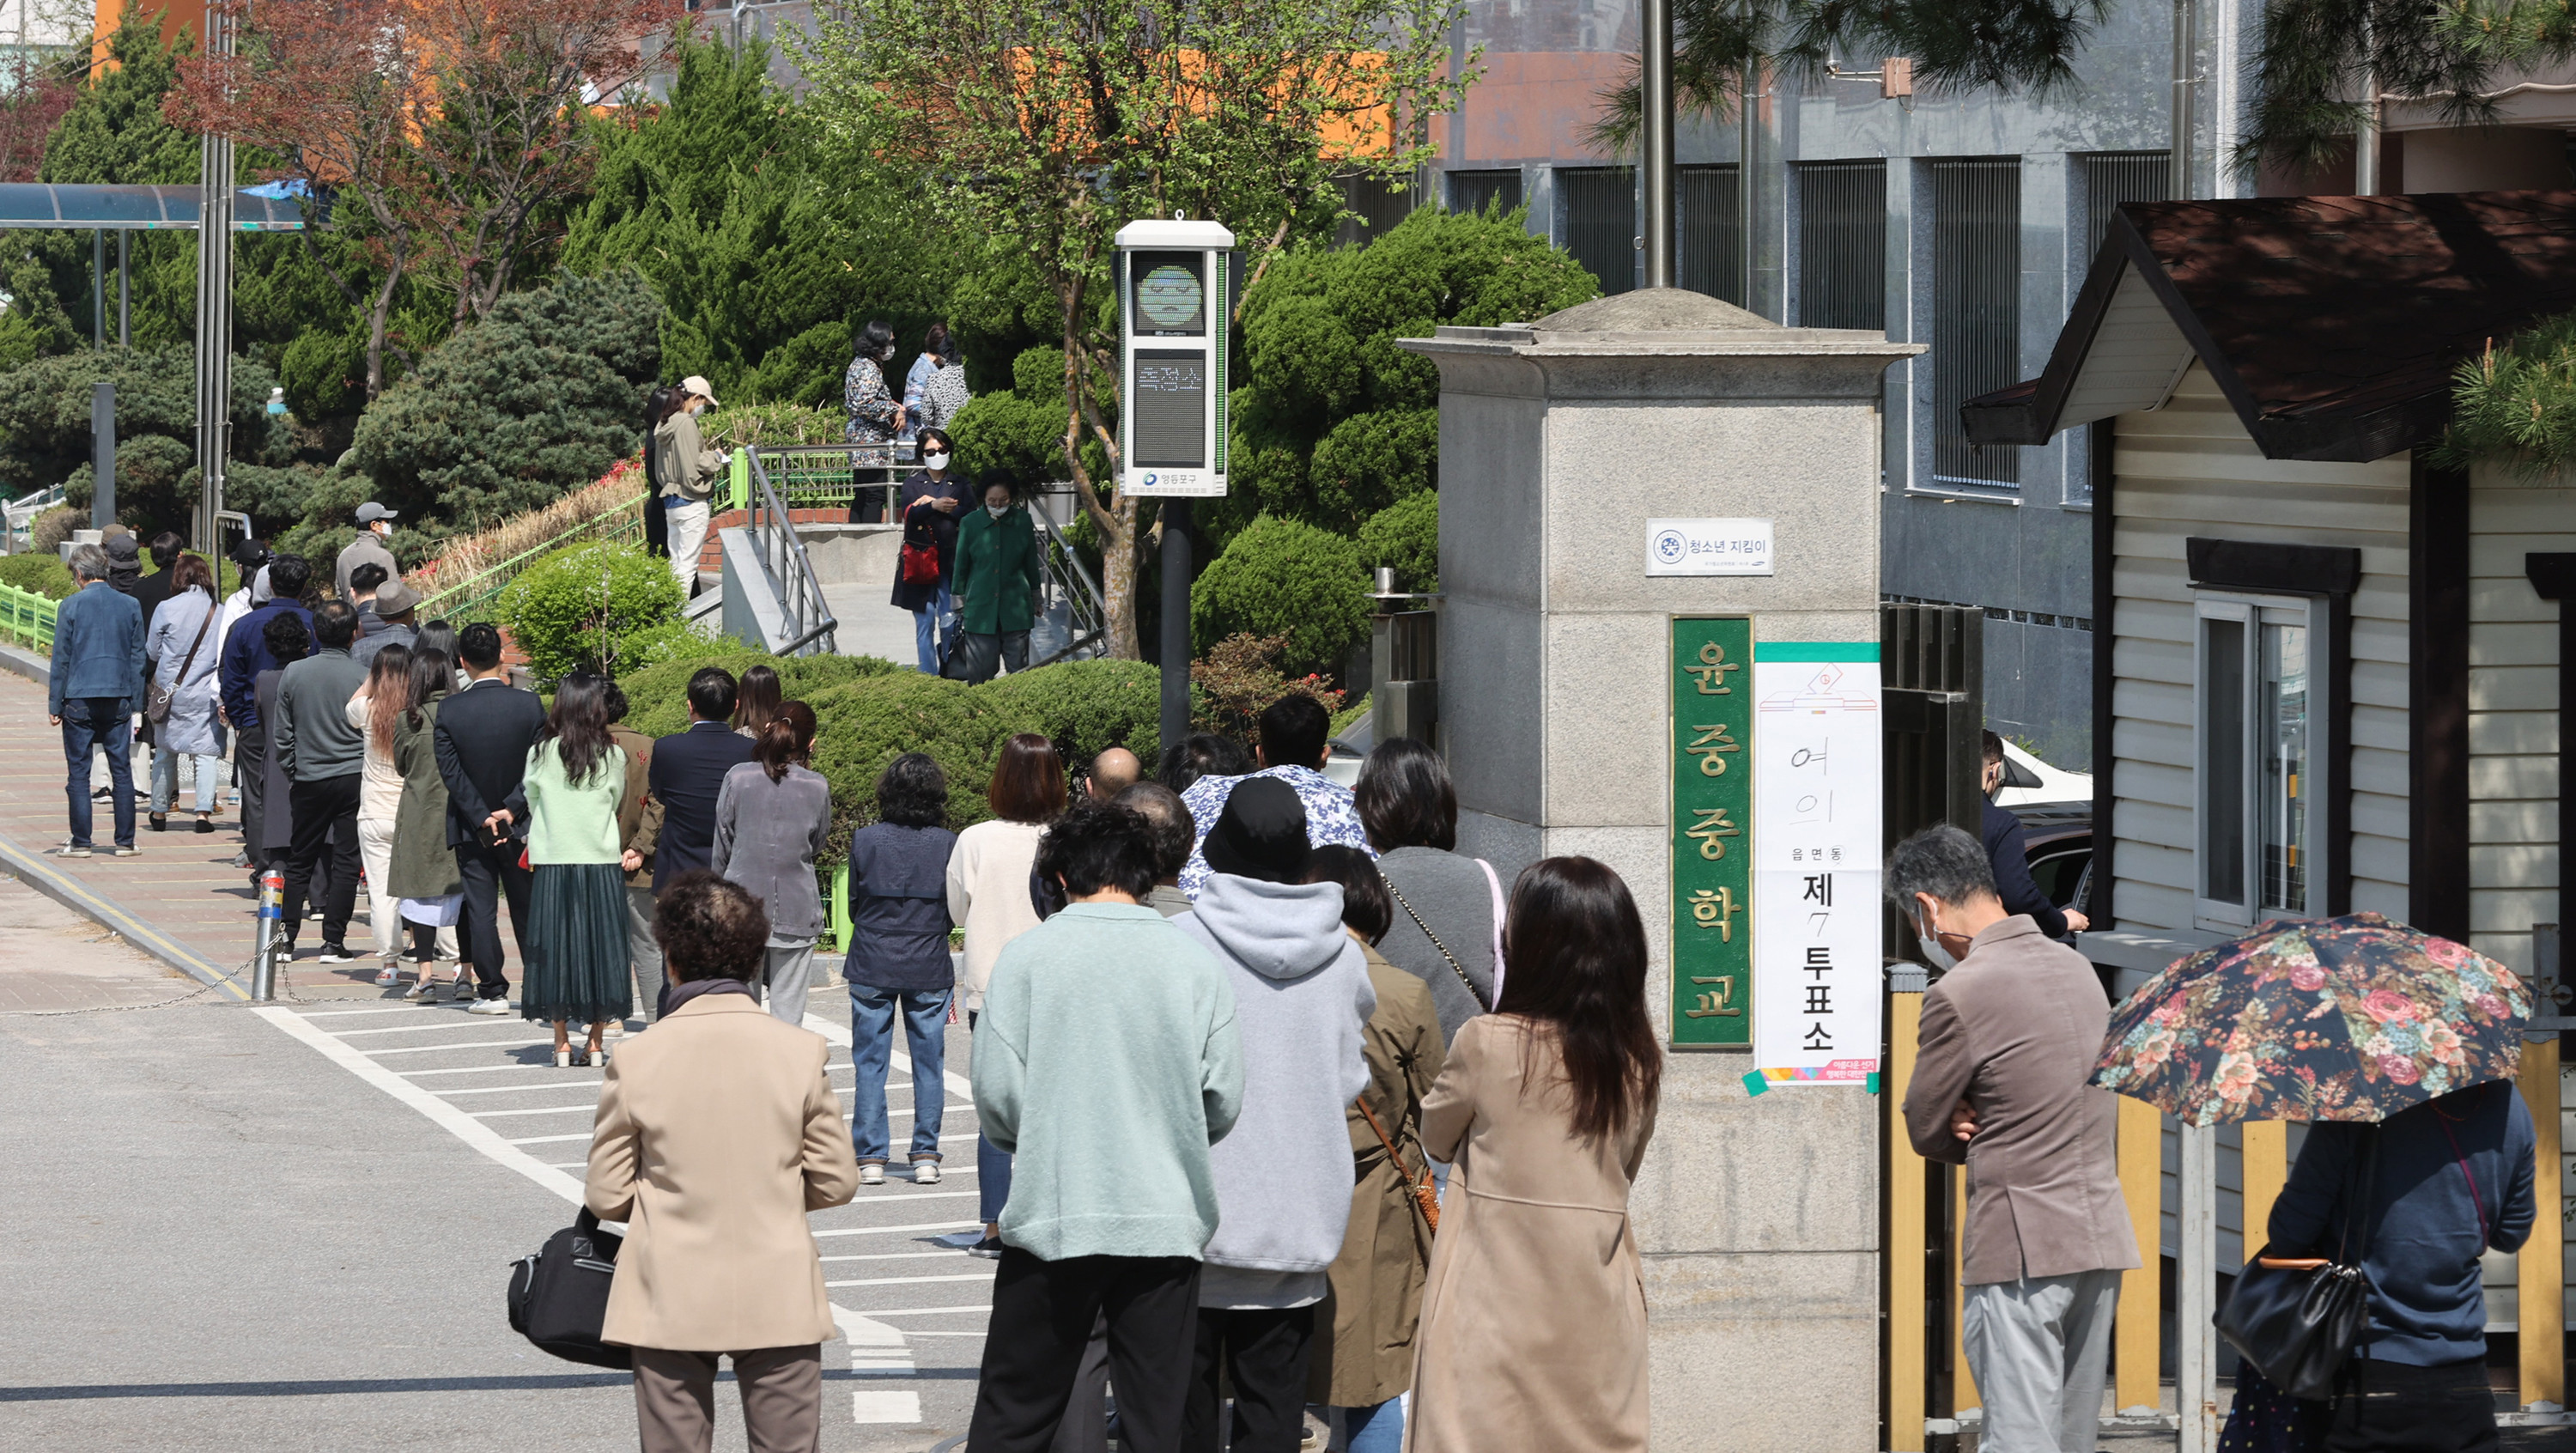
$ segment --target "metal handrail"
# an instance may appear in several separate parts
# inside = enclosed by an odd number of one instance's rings
[[[1043,509],[1031,508],[1029,512],[1046,534],[1047,546],[1042,552],[1042,564],[1053,593],[1067,601],[1070,626],[1066,648],[1030,663],[1032,668],[1060,660],[1081,659],[1087,646],[1096,647],[1106,636],[1106,607],[1102,592],[1070,542]]]
[[[50,654],[55,631],[57,603],[45,595],[0,583],[0,635],[23,638],[27,644]]]
[[[749,526],[754,544],[773,585],[788,629],[797,633],[775,653],[782,656],[804,654],[819,644],[819,654],[835,654],[837,620],[831,613],[817,574],[787,509],[770,480],[757,449],[744,450],[754,491],[749,503]]]

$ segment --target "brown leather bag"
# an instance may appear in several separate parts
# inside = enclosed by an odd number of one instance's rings
[[[1437,1189],[1431,1173],[1426,1169],[1417,1182],[1411,1181],[1400,1156],[1387,1133],[1362,1097],[1354,1102],[1361,1111],[1386,1150],[1400,1177],[1406,1177],[1411,1195],[1429,1230],[1436,1235],[1440,1214]]]

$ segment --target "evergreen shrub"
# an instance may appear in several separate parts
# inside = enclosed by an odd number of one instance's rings
[[[581,669],[606,670],[611,674],[641,647],[648,651],[667,646],[665,628],[678,620],[685,599],[666,562],[631,544],[599,542],[566,547],[530,563],[501,594],[496,614],[539,680],[550,683]]]
[[[67,597],[76,587],[76,581],[54,552],[0,556],[0,582],[59,601]]]
[[[1358,533],[1361,558],[1369,568],[1394,567],[1400,590],[1429,592],[1438,590],[1439,494],[1426,490],[1407,496],[1371,517]]]
[[[1202,653],[1235,634],[1284,638],[1283,661],[1289,673],[1338,672],[1344,652],[1366,636],[1371,605],[1368,582],[1358,544],[1349,538],[1300,521],[1264,514],[1234,537],[1195,583],[1191,608],[1192,638]]]

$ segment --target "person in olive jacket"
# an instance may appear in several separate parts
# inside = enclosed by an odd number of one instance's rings
[[[970,515],[958,528],[951,584],[960,612],[962,678],[973,684],[991,679],[1000,670],[1019,671],[1027,665],[1028,643],[1041,583],[1040,553],[1034,524],[1009,481],[996,477],[985,481],[981,493],[984,508]]]

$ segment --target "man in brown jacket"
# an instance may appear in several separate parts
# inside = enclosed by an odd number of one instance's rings
[[[2107,1032],[2108,1007],[2089,962],[2048,939],[2028,915],[2006,915],[1981,843],[1946,824],[1900,842],[1888,862],[1887,890],[1912,921],[1933,963],[1958,960],[1928,991],[1922,1010],[1918,1062],[1903,1108],[1910,1140],[1920,1155],[1968,1167],[1968,1204],[1963,1263],[1965,1352],[1983,1404],[1982,1453],[2093,1453],[2121,1271],[2141,1265],[2115,1172],[2113,1096],[2087,1083]]]

